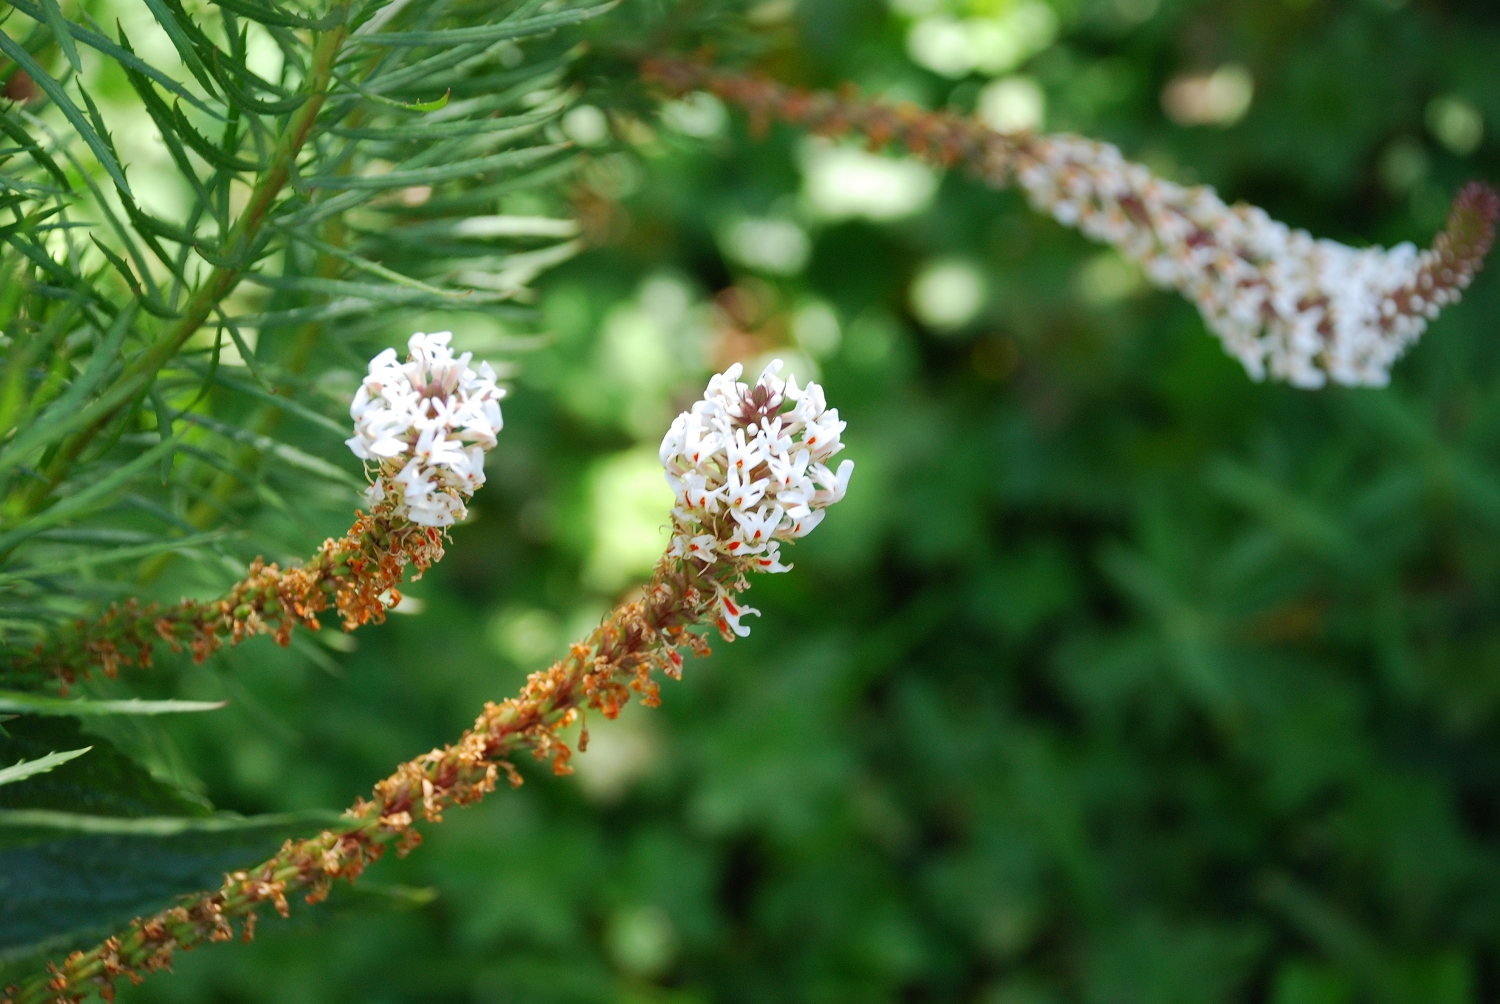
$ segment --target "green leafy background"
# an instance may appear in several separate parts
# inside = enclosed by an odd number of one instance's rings
[[[796,572],[756,582],[754,632],[665,686],[663,708],[596,722],[574,779],[525,765],[529,784],[450,815],[410,858],[372,867],[359,889],[262,925],[254,944],[205,948],[120,998],[131,1001],[829,1002],[1443,1004],[1496,999],[1500,986],[1500,286],[1489,272],[1398,367],[1391,389],[1309,393],[1250,382],[1180,298],[1149,290],[1128,264],[954,171],[926,204],[897,219],[831,218],[808,189],[819,153],[780,128],[761,138],[704,103],[645,115],[604,54],[578,67],[593,107],[621,107],[607,131],[587,112],[567,120],[586,150],[579,204],[599,246],[538,280],[541,341],[522,322],[446,312],[418,318],[517,364],[500,449],[446,560],[413,589],[412,616],[283,651],[262,638],[196,668],[166,659],[139,690],[150,696],[231,701],[225,710],[153,720],[100,719],[19,756],[96,744],[90,755],[0,792],[61,782],[117,747],[220,808],[251,816],[343,807],[401,760],[445,742],[583,631],[651,565],[666,513],[654,442],[713,366],[783,354],[824,381],[857,466],[849,497],[794,554]],[[1426,0],[1070,0],[1013,68],[1045,97],[1045,125],[1108,139],[1175,179],[1206,182],[1319,235],[1356,243],[1428,240],[1462,180],[1500,177],[1500,17],[1490,4]],[[912,61],[907,32],[939,5],[803,0],[754,7],[769,67],[785,79],[972,109],[991,75],[941,76]],[[1231,63],[1249,70],[1255,96],[1237,124],[1180,126],[1162,112],[1168,82]],[[924,322],[910,290],[934,262],[983,277],[984,308],[956,329]],[[337,499],[262,509],[252,535],[298,554],[348,523]],[[168,598],[198,580],[181,558],[149,587]],[[1016,5],[975,0],[951,15],[1003,20]],[[756,255],[746,220],[781,238],[780,254]],[[299,443],[335,457],[334,433],[307,425]],[[550,211],[522,191],[502,211]]]

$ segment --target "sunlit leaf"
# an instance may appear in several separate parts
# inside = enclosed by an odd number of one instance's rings
[[[62,698],[36,694],[11,691],[0,691],[0,712],[38,715],[86,717],[100,715],[154,715],[203,712],[217,710],[226,706],[227,702],[125,699],[121,700],[100,700],[80,698]]]
[[[89,752],[93,747],[85,747],[80,749],[50,753],[34,760],[22,760],[9,767],[0,768],[0,786],[21,781],[27,778],[50,771],[57,767]]]

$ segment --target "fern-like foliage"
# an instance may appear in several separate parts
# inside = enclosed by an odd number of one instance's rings
[[[11,0],[0,22],[0,436],[0,644],[13,655],[122,587],[100,566],[151,570],[168,551],[217,552],[232,568],[248,557],[223,538],[258,508],[278,509],[293,522],[320,496],[334,496],[346,517],[361,481],[340,454],[346,424],[329,370],[358,371],[373,340],[422,312],[441,310],[518,317],[532,276],[576,251],[573,222],[534,199],[530,212],[499,211],[520,192],[562,177],[572,164],[555,120],[570,99],[563,76],[577,39],[567,30],[608,8],[585,0],[372,0],[291,7],[264,0],[141,0],[139,23],[102,25],[60,0]],[[0,687],[38,686],[4,668],[0,661]]]

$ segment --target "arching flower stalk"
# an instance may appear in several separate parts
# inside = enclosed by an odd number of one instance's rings
[[[1457,302],[1492,246],[1500,198],[1483,184],[1470,184],[1456,197],[1445,228],[1427,251],[1406,242],[1393,248],[1354,248],[1286,226],[1252,205],[1228,205],[1208,186],[1183,186],[1155,177],[1145,166],[1127,161],[1116,147],[1075,135],[1001,134],[975,118],[859,99],[851,93],[806,92],[759,77],[722,72],[690,61],[654,60],[645,63],[644,76],[679,94],[702,88],[747,109],[759,128],[775,117],[822,136],[861,136],[876,148],[892,143],[943,167],[961,164],[996,187],[1018,184],[1035,208],[1136,260],[1156,285],[1177,290],[1196,304],[1207,325],[1256,380],[1270,376],[1307,389],[1338,384],[1380,386],[1388,383],[1390,367],[1444,307]]]
[[[468,352],[456,358],[449,347],[450,333],[418,334],[410,338],[408,362],[400,365],[392,348],[375,357],[350,409],[357,434],[347,442],[358,457],[378,465],[367,496],[371,512],[360,511],[346,536],[327,540],[307,563],[286,570],[257,558],[246,577],[219,598],[167,606],[126,601],[93,621],[80,620],[28,653],[12,667],[16,676],[53,676],[65,687],[96,669],[113,678],[121,667],[150,666],[155,645],[190,651],[198,663],[225,644],[234,645],[253,635],[269,634],[286,646],[296,626],[320,630],[319,614],[333,610],[345,631],[383,620],[387,610],[401,600],[400,588],[409,565],[417,578],[443,556],[446,528],[466,515],[464,501],[484,482],[483,461],[502,424],[499,402],[504,394],[487,362],[472,370]]]
[[[474,725],[455,742],[406,762],[347,811],[348,826],[287,844],[261,866],[228,874],[222,887],[133,923],[91,950],[78,952],[0,997],[0,1004],[77,1003],[96,990],[108,1001],[120,976],[138,982],[151,972],[169,968],[176,950],[253,935],[258,908],[268,904],[285,918],[293,895],[301,893],[310,904],[324,899],[337,878],[353,881],[393,843],[402,856],[421,843],[416,821],[440,822],[445,808],[472,804],[494,790],[502,773],[513,788],[523,781],[510,758],[527,751],[565,775],[573,752],[561,733],[593,709],[612,719],[635,693],[650,707],[659,703],[657,672],[680,679],[683,648],[705,656],[709,646],[697,629],[716,627],[727,641],[749,632],[738,621],[748,610],[734,598],[748,586],[748,573],[788,571],[779,561],[779,544],[809,533],[846,488],[853,464],[846,460],[835,475],[822,466],[838,449],[842,424],[815,383],[801,389],[777,379],[778,362],[752,387],[738,381],[739,365],[712,379],[705,397],[675,421],[661,448],[668,479],[678,494],[673,541],[639,600],[621,604],[554,666],[530,675],[519,696],[486,706]],[[586,724],[579,732],[578,749],[587,749]]]

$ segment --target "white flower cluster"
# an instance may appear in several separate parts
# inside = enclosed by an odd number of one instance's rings
[[[670,555],[710,565],[727,562],[733,571],[787,572],[779,552],[781,543],[807,535],[823,520],[826,508],[844,497],[854,464],[846,458],[834,472],[826,463],[844,447],[839,438],[846,425],[826,403],[822,388],[814,382],[799,390],[794,379],[784,382],[777,377],[783,363],[778,359],[767,368],[753,387],[738,381],[743,369],[739,363],[711,378],[704,397],[676,418],[661,444],[660,457],[676,499]],[[739,623],[742,616],[759,611],[735,603],[730,590],[721,586],[718,599],[721,630],[743,636],[750,630]]]
[[[1405,243],[1391,249],[1357,249],[1289,228],[1251,205],[1228,206],[1208,187],[1185,187],[1155,178],[1146,167],[1127,161],[1116,147],[1075,136],[1059,135],[1030,138],[1016,154],[1016,177],[1035,207],[1092,238],[1111,244],[1141,264],[1153,283],[1182,292],[1196,303],[1207,323],[1256,380],[1270,375],[1304,388],[1321,387],[1328,379],[1340,384],[1380,386],[1388,382],[1390,366],[1471,279],[1477,263]]]
[[[407,362],[399,362],[395,349],[385,349],[370,362],[367,374],[350,407],[356,434],[346,442],[357,457],[379,464],[379,474],[366,495],[372,505],[388,498],[395,514],[427,527],[447,527],[468,515],[463,501],[484,483],[484,453],[496,446],[496,435],[503,425],[499,402],[505,395],[488,363],[480,362],[477,372],[470,368],[471,352],[455,357],[450,347],[451,333],[414,334],[409,341]]]

